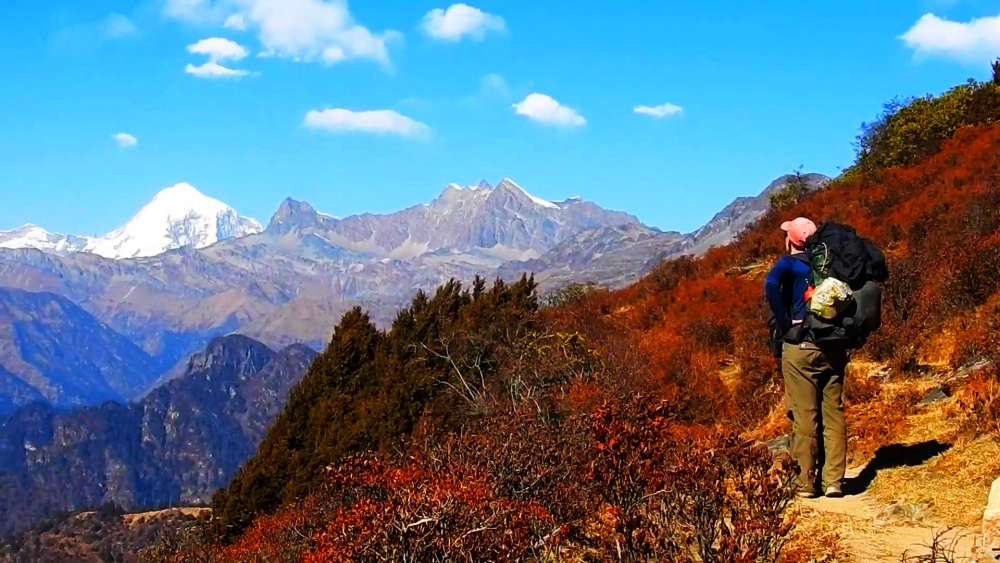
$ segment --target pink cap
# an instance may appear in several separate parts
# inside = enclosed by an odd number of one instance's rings
[[[786,221],[781,225],[781,229],[788,233],[790,239],[793,244],[798,247],[804,246],[805,240],[810,236],[816,232],[817,228],[813,221],[803,217],[799,217],[791,221]]]

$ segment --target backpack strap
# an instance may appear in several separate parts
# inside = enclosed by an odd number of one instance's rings
[[[794,259],[798,260],[810,266],[811,268],[811,263],[808,254],[804,252],[789,255]]]

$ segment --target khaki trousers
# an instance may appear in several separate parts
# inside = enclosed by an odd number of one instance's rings
[[[817,473],[821,473],[821,491],[832,485],[841,485],[846,471],[847,438],[842,396],[844,375],[848,360],[847,352],[824,350],[811,343],[791,344],[785,342],[783,350],[782,367],[787,408],[793,413],[793,430],[789,453],[800,466],[798,485],[803,489],[816,490]]]

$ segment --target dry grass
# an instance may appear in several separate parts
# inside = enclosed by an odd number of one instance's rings
[[[959,409],[954,399],[926,407],[916,407],[917,403],[939,384],[939,376],[885,380],[886,367],[882,363],[854,361],[850,365],[845,381],[845,415],[847,420],[849,437],[849,465],[865,464],[879,448],[889,444],[932,439],[952,438],[958,433],[960,424],[954,412],[943,413],[942,408]],[[765,442],[792,431],[784,404],[779,402],[761,424],[747,434],[748,438]]]
[[[732,391],[737,389],[739,385],[742,372],[741,368],[736,364],[725,367],[718,372],[718,376],[727,388]]]
[[[746,434],[747,438],[750,439],[765,442],[791,432],[790,420],[786,417],[786,409],[783,401],[779,401],[768,415],[759,426]]]
[[[905,380],[888,382],[867,382],[863,384],[876,389],[864,391],[875,396],[861,400],[853,400],[849,394],[845,404],[845,414],[848,426],[849,444],[849,464],[854,465],[866,462],[882,446],[905,441],[909,417],[919,413],[916,404],[935,386],[933,382],[922,380]],[[862,382],[855,382],[856,387]]]
[[[980,524],[990,485],[1000,472],[1000,443],[988,436],[961,440],[965,413],[959,399],[962,393],[959,389],[954,397],[926,407],[914,408],[897,426],[888,443],[918,443],[932,440],[956,444],[951,448],[918,466],[881,469],[868,491],[876,501],[903,507],[922,507],[916,519],[929,519],[944,525],[970,527],[976,527]],[[934,387],[934,381],[919,380],[901,383],[911,387],[913,396],[922,395]]]
[[[796,514],[796,525],[789,537],[781,558],[782,563],[794,563],[820,561],[827,563],[852,563],[859,560],[852,557],[843,544],[841,535],[845,530],[837,521],[845,522],[859,519],[838,515],[819,514],[809,508],[799,508]]]
[[[123,516],[123,520],[127,525],[131,526],[156,519],[172,515],[184,515],[198,517],[210,514],[211,508],[189,507],[182,508],[172,508],[161,510],[139,513],[127,514]]]
[[[897,503],[916,506],[927,505],[927,515],[940,524],[973,528],[980,526],[992,482],[1000,473],[1000,445],[987,436],[970,442],[963,442],[917,467],[902,467],[880,471],[869,490],[873,498],[884,503]]]
[[[920,361],[926,364],[945,367],[950,366],[951,360],[954,355],[961,331],[957,328],[962,319],[951,319],[948,323],[938,331],[927,338],[925,343],[922,347],[920,355]]]
[[[846,380],[845,403],[850,439],[850,464],[855,467],[867,463],[878,448],[893,444],[915,444],[936,441],[955,446],[919,465],[880,469],[863,500],[855,501],[845,512],[838,512],[837,504],[820,503],[803,507],[786,552],[785,561],[862,562],[875,561],[898,562],[905,549],[912,555],[927,552],[923,545],[931,542],[935,532],[947,527],[956,527],[947,538],[973,533],[979,528],[991,483],[1000,473],[1000,442],[989,436],[972,437],[962,401],[966,393],[964,380],[955,381],[953,372],[944,366],[945,351],[933,357],[924,357],[928,362],[919,373],[886,376],[886,367],[877,363],[853,362]],[[782,405],[776,405],[775,409],[752,434],[757,440],[766,440],[787,432],[789,428]],[[923,397],[947,381],[952,397],[926,406],[915,406]],[[967,554],[975,538],[962,538],[960,553]],[[937,341],[943,348],[949,348],[950,335],[943,335]]]
[[[952,398],[918,409],[906,419],[904,424],[899,428],[898,439],[903,442],[911,443],[935,440],[950,443],[957,439],[962,430],[962,410],[959,402]],[[925,386],[921,390],[925,389],[929,391]]]

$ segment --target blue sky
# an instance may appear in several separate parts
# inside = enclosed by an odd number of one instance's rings
[[[389,212],[432,199],[450,182],[469,184],[509,176],[535,195],[550,199],[578,196],[638,215],[644,222],[665,229],[694,230],[736,196],[754,194],[775,177],[799,167],[834,175],[851,161],[857,127],[892,96],[936,93],[971,77],[989,77],[989,60],[1000,54],[1000,1],[958,0],[811,2],[540,0],[467,0],[468,6],[430,0],[150,0],[7,0],[0,9],[0,194],[0,230],[31,222],[57,232],[101,235],[119,225],[162,188],[185,180],[264,223],[285,196],[304,199],[327,213]]]

